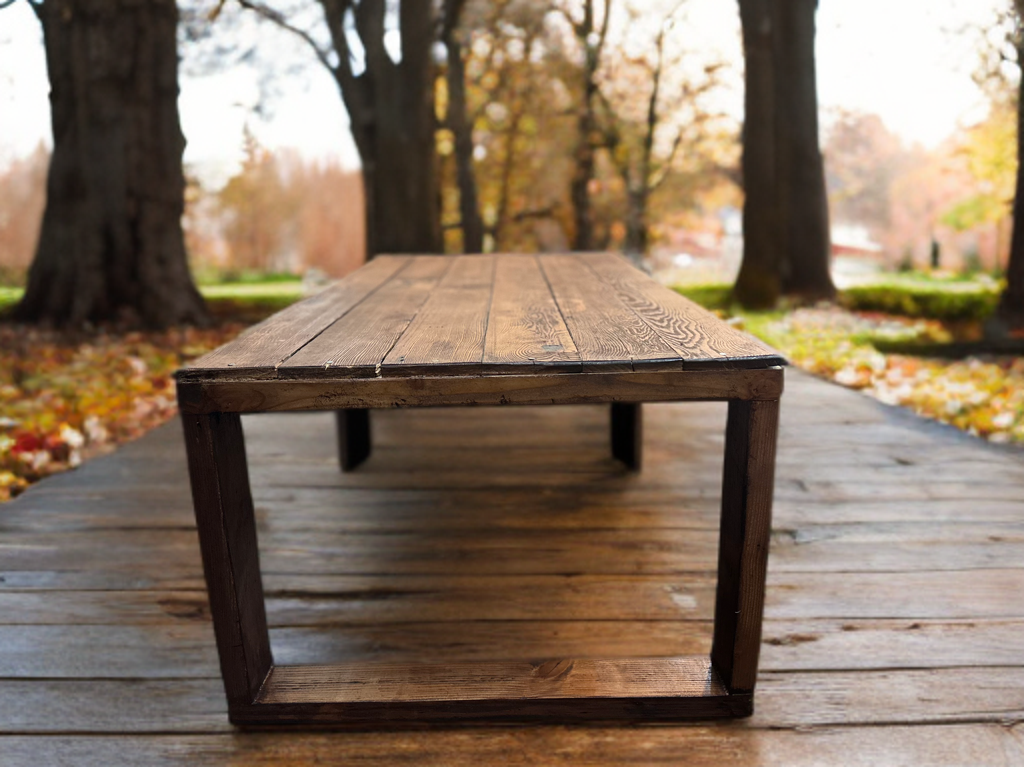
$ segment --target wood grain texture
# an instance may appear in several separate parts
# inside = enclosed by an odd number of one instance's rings
[[[684,727],[546,727],[331,733],[229,732],[178,424],[170,423],[74,471],[51,477],[0,508],[0,761],[5,765],[439,764],[690,765],[1020,765],[1024,760],[1019,691],[1024,645],[1024,571],[1018,549],[1024,509],[1024,463],[1020,455],[933,425],[793,370],[780,430],[777,494],[755,715],[744,722]],[[608,406],[384,411],[375,414],[375,454],[360,472],[338,473],[333,413],[245,416],[244,421],[261,546],[274,537],[280,562],[294,561],[279,546],[310,547],[323,532],[336,548],[347,533],[362,532],[376,556],[394,532],[407,552],[420,531],[424,553],[450,530],[453,544],[504,530],[532,531],[542,548],[545,532],[631,531],[639,563],[678,533],[717,528],[725,408],[720,402],[647,405],[645,474],[632,477],[608,457]],[[586,562],[560,543],[565,574],[475,576],[462,569],[459,544],[445,550],[450,571],[429,576],[273,572],[265,577],[271,643],[278,663],[400,663],[678,655],[708,652],[715,590],[713,573],[602,576],[583,572]]]
[[[714,637],[711,656],[716,668],[731,691],[752,691],[756,683],[771,522],[779,403],[775,401],[760,402],[729,402],[723,479],[722,508]]]
[[[539,260],[556,302],[578,350],[584,371],[603,370],[680,369],[678,354],[604,283],[574,255],[549,255]]]
[[[251,702],[273,664],[266,621],[255,525],[240,417],[233,414],[218,414],[211,416],[191,416],[183,420],[196,519],[223,677],[229,703]]]
[[[384,285],[300,349],[277,368],[279,377],[298,377],[321,372],[325,375],[374,377],[379,375],[383,361],[427,301],[434,289],[457,263],[445,258],[429,256],[411,257],[410,262]]]
[[[279,666],[274,669],[257,699],[260,704],[330,702],[493,700],[533,698],[583,698],[719,696],[727,693],[705,656],[679,658],[559,659],[535,663],[515,662],[479,662],[408,664],[369,664],[326,666]]]
[[[408,327],[385,357],[381,366],[381,375],[414,375],[425,371],[434,376],[440,373],[455,375],[472,371],[480,366],[483,356],[494,283],[495,258],[491,256],[457,256]]]
[[[848,767],[906,766],[955,767],[970,765],[1018,767],[1024,759],[1024,737],[1019,726],[984,723],[975,724],[798,728],[762,729],[744,725],[736,726],[577,728],[543,727],[467,731],[451,730],[394,732],[292,733],[257,732],[160,735],[156,734],[65,735],[47,736],[15,735],[0,738],[0,756],[9,767],[36,767],[41,764],[67,764],[79,767],[108,767],[113,764],[144,765],[148,767],[221,767],[226,764],[266,767],[271,765],[438,764],[456,767],[502,764],[511,767],[534,767],[539,764],[605,766],[636,764],[678,766],[683,758],[689,767],[718,767],[726,763],[764,767],[820,767],[827,764]]]
[[[552,371],[580,371],[582,367],[579,354],[535,256],[500,255],[496,257],[493,298],[491,304],[483,361],[488,368],[499,369],[507,364],[511,370],[530,366]]]
[[[179,373],[180,382],[227,380],[314,379],[329,381],[374,377],[539,374],[589,371],[765,368],[785,364],[781,356],[670,291],[613,255],[381,256],[321,294],[301,302],[267,320],[223,348],[210,353]]]
[[[208,374],[212,371],[225,371],[235,375],[242,374],[264,376],[272,374],[275,368],[408,265],[410,258],[405,256],[379,256],[334,286],[315,296],[304,300],[285,309],[246,331],[240,337],[196,360],[179,374],[183,379]]]
[[[750,695],[729,695],[705,657],[555,660],[532,663],[500,662],[274,667],[254,706],[233,707],[231,720],[241,724],[317,724],[348,727],[421,727],[434,723],[482,724],[548,722],[669,721],[694,717],[744,716],[750,713]]]
[[[684,370],[723,364],[744,367],[762,367],[786,364],[785,359],[775,350],[758,340],[724,323],[717,317],[688,299],[647,277],[620,256],[608,253],[578,255],[579,261],[614,288],[615,294],[676,351],[683,361]]]
[[[178,382],[179,407],[183,413],[286,411],[291,410],[334,410],[346,408],[385,408],[466,405],[503,405],[580,404],[619,401],[628,402],[746,399],[776,399],[781,393],[783,383],[781,367],[761,370],[562,374],[553,375],[495,376],[404,377],[371,379],[353,379],[337,382],[309,380],[190,383]]]

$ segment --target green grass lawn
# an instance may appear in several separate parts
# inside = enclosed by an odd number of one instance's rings
[[[211,305],[211,309],[215,315],[222,316],[237,310],[255,309],[262,311],[275,311],[303,297],[302,281],[292,279],[259,283],[251,282],[226,283],[202,285],[198,288]],[[20,287],[0,286],[0,312],[14,305],[22,297],[24,290]]]

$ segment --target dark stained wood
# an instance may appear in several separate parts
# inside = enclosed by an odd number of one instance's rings
[[[0,510],[0,764],[11,765],[406,763],[482,764],[849,765],[908,764],[1024,764],[1019,689],[1024,647],[1024,570],[1017,547],[1024,510],[1024,463],[1019,452],[994,448],[794,371],[781,423],[776,500],[755,716],[736,725],[578,728],[548,727],[373,733],[230,733],[196,541],[178,424],[159,428],[115,453],[38,484]],[[566,575],[474,575],[459,561],[474,532],[520,531],[521,551],[533,530],[540,548],[548,531],[610,536],[619,529],[636,545],[635,560],[665,558],[662,544],[691,529],[701,535],[717,527],[723,404],[648,405],[644,475],[629,475],[607,455],[608,406],[389,411],[374,413],[375,454],[358,473],[338,474],[332,413],[244,416],[260,544],[288,563],[282,547],[315,548],[318,533],[357,556],[361,540],[371,547],[361,560],[382,554],[390,533],[407,552],[435,549],[449,530],[448,571],[430,575],[368,575],[276,572],[266,574],[267,615],[275,661],[285,664],[463,662],[700,654],[711,646],[715,574],[587,575],[595,549],[559,545]]]
[[[311,370],[346,376],[378,377],[384,359],[417,315],[435,287],[456,264],[448,259],[431,256],[412,257],[410,263],[380,288],[327,328],[279,366],[278,375],[299,377]]]
[[[421,727],[439,723],[470,724],[568,722],[671,721],[699,716],[705,718],[746,716],[752,711],[750,694],[731,695],[727,692],[705,656],[680,658],[564,659],[530,663],[500,662],[274,667],[254,705],[232,709],[232,721],[241,724],[318,724],[361,728]]]
[[[605,767],[638,763],[676,767],[684,754],[687,766],[716,767],[728,763],[766,767],[819,767],[827,764],[848,767],[878,767],[879,763],[949,767],[980,764],[1013,767],[1024,759],[1024,752],[1019,729],[991,723],[942,725],[917,723],[907,726],[884,725],[847,727],[762,729],[746,726],[576,728],[542,727],[470,731],[448,730],[383,733],[294,733],[252,732],[227,734],[115,735],[10,736],[0,739],[0,753],[12,767],[67,763],[83,767],[104,767],[120,763],[161,767],[186,764],[201,767],[235,764],[257,766],[306,764],[329,765],[422,763],[467,767],[496,764],[523,767],[546,764]]]
[[[408,327],[383,359],[381,370],[382,376],[418,374],[436,375],[440,373],[454,375],[475,372],[483,358],[494,279],[495,259],[491,256],[456,256],[447,271]]]
[[[240,417],[233,414],[216,414],[211,416],[190,416],[183,419],[188,461],[201,550],[225,688],[229,704],[252,701],[273,664],[266,621],[255,526]]]
[[[760,341],[728,325],[723,326],[721,320],[688,299],[648,278],[620,256],[608,252],[576,256],[582,265],[596,273],[601,279],[615,288],[616,295],[682,357],[684,369],[696,369],[702,365],[725,363],[741,367],[762,367],[785,364],[783,357]]]
[[[772,349],[733,329],[612,255],[381,256],[321,294],[301,302],[265,321],[223,348],[210,353],[179,373],[180,382],[243,381],[286,379],[341,381],[351,378],[418,376],[481,376],[650,370],[770,368],[786,362]]]
[[[493,295],[491,303],[483,361],[489,367],[535,365],[543,364],[545,370],[581,371],[582,367],[579,354],[541,270],[536,257],[502,255],[496,257]]]
[[[336,420],[339,462],[342,472],[351,471],[364,462],[369,456],[371,452],[371,434],[369,409],[345,409],[336,411]]]
[[[710,656],[730,691],[752,691],[755,685],[761,640],[761,630],[772,506],[779,405],[777,401],[760,402],[730,402],[726,438],[722,499],[722,517],[719,548],[718,582],[715,613],[715,632]]]
[[[538,698],[556,698],[719,696],[728,694],[705,656],[676,658],[586,659],[560,659],[534,663],[512,662],[476,662],[417,664],[363,664],[344,666],[276,666],[257,698],[257,703],[361,703],[385,700],[433,702]]]
[[[743,399],[774,399],[780,396],[783,384],[781,367],[762,370],[608,373],[468,377],[351,379],[334,385],[319,381],[289,381],[275,380],[240,382],[178,383],[179,406],[184,413],[234,412],[260,412],[357,408],[425,407],[455,405],[496,405],[579,404],[617,401],[636,402]]]
[[[678,354],[653,330],[619,299],[615,292],[573,255],[553,255],[541,258],[540,262],[556,302],[579,352],[584,371],[603,370],[680,369]]]
[[[409,256],[380,256],[324,292],[288,307],[243,333],[240,337],[194,361],[182,374],[186,378],[196,375],[202,370],[226,369],[233,374],[257,376],[272,374],[275,368],[380,287],[409,264]]]
[[[642,405],[634,403],[611,403],[611,439],[613,456],[624,463],[630,470],[639,470],[642,464],[643,444],[643,434]]]
[[[679,353],[655,330],[657,303],[647,320],[619,299],[614,288],[572,256],[529,258],[463,256],[452,258],[413,258],[402,273],[327,328],[302,342],[286,361],[263,374],[202,382],[202,371],[179,378],[178,394],[187,427],[231,434],[228,449],[201,457],[189,444],[193,484],[218,471],[217,458],[244,484],[242,501],[222,541],[200,528],[231,721],[250,724],[327,722],[349,725],[443,722],[467,723],[540,721],[556,715],[566,722],[749,715],[756,676],[770,516],[776,421],[755,415],[775,413],[782,386],[782,369],[751,358],[750,369],[683,371]],[[639,687],[621,686],[630,660],[596,670],[586,659],[573,677],[574,661],[556,663],[557,679],[591,680],[589,685],[562,685],[571,692],[552,696],[519,686],[536,675],[509,666],[398,667],[393,684],[381,684],[381,667],[360,672],[360,666],[273,668],[262,605],[254,620],[249,599],[263,594],[255,551],[255,526],[238,416],[228,413],[307,409],[336,409],[340,462],[344,472],[366,459],[369,451],[368,407],[612,403],[612,454],[634,471],[640,467],[642,440],[639,402],[726,398],[731,402],[715,635],[712,658],[699,658],[698,690],[678,675],[672,661],[646,662]],[[422,551],[420,534],[407,558],[396,535],[387,536],[389,551],[362,564],[345,540],[334,542],[320,532],[299,542],[267,540],[266,572],[318,573],[343,560],[361,572],[429,573],[449,566],[445,541]],[[489,540],[476,531],[459,562],[485,574],[496,564],[511,563],[514,572],[558,573],[565,556],[549,531],[541,548],[531,536],[524,546],[506,532]],[[616,530],[587,570],[600,570],[600,561],[624,561],[627,572],[644,572]],[[689,531],[696,550],[661,547],[697,571],[711,567],[708,542]],[[225,501],[194,491],[197,518],[213,518]],[[684,331],[700,336],[693,323],[676,322],[672,342],[682,350]],[[733,472],[745,490],[730,495],[730,462],[744,464]],[[714,688],[712,662],[721,667],[728,692]],[[233,546],[241,548],[242,573],[233,572]],[[767,474],[748,465],[765,459],[768,450]],[[671,695],[651,680],[673,680]],[[593,536],[572,535],[576,550]],[[595,686],[593,680],[603,675],[617,685]],[[705,320],[702,330],[714,335],[714,323]],[[751,423],[734,427],[737,414]],[[226,600],[213,589],[236,593]],[[298,697],[286,693],[294,687],[305,692]],[[532,375],[507,374],[533,368]],[[223,579],[217,567],[234,577]]]

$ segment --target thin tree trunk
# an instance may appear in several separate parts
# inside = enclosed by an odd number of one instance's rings
[[[570,183],[570,197],[573,213],[574,228],[573,249],[580,251],[594,250],[595,245],[593,216],[590,195],[591,184],[595,177],[595,146],[599,132],[596,114],[596,102],[598,95],[597,73],[609,23],[611,0],[603,0],[603,17],[599,26],[595,23],[594,0],[584,0],[582,21],[573,24],[576,37],[584,53],[582,76],[583,89],[577,123],[577,132],[573,174]]]
[[[463,238],[463,253],[479,253],[483,251],[484,228],[479,206],[477,188],[473,165],[473,150],[472,126],[469,121],[466,95],[465,66],[461,45],[457,33],[457,25],[464,0],[448,0],[445,9],[444,31],[442,36],[447,52],[447,63],[446,80],[448,87],[447,124],[454,136],[457,184],[459,190],[460,222]]]
[[[647,250],[649,242],[649,230],[647,218],[647,212],[649,196],[649,189],[645,181],[638,186],[627,181],[626,201],[625,234],[623,249],[626,255],[638,266],[643,263],[643,257]]]
[[[1024,76],[1019,84],[1018,106],[1018,155],[1019,159],[1013,208],[1013,228],[1009,258],[1006,276],[1007,284],[1001,296],[997,309],[994,323],[990,323],[986,329],[989,335],[1005,335],[1008,331],[1024,329]],[[1024,50],[1018,50],[1018,62],[1024,62]]]
[[[47,182],[47,202],[35,259],[30,270],[26,294],[14,313],[20,321],[73,325],[104,320],[124,320],[156,327],[208,321],[205,305],[189,274],[181,225],[184,202],[184,180],[181,163],[184,142],[177,109],[177,9],[173,0],[89,0],[47,0],[35,9],[42,23],[50,85],[54,147]]]
[[[776,139],[775,124],[775,60],[773,50],[773,23],[770,0],[739,0],[742,27],[745,64],[745,116],[743,128],[742,176],[745,195],[743,211],[743,257],[734,290],[737,300],[748,308],[768,308],[777,303],[781,290],[782,255],[779,245],[779,211],[777,207]]]
[[[829,270],[831,244],[823,158],[820,152],[814,47],[817,0],[775,0],[775,21],[776,129],[779,202],[782,209],[781,248],[786,257],[781,275],[783,294],[806,300],[835,299],[836,292]]]

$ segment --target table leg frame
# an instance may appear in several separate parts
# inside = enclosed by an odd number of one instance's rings
[[[415,727],[434,724],[623,723],[748,716],[752,713],[760,640],[770,526],[779,400],[730,400],[723,477],[721,534],[713,643],[710,657],[562,660],[538,664],[509,662],[311,666],[274,666],[270,649],[259,564],[255,524],[240,417],[236,412],[183,415],[194,504],[230,720],[242,726],[323,726],[361,729]],[[639,403],[620,411],[620,433],[639,433]],[[339,411],[339,424],[360,423],[361,415]],[[616,449],[616,457],[628,458],[626,446]],[[632,454],[639,463],[639,448]]]
[[[335,410],[339,460],[341,471],[346,472],[354,470],[368,458],[371,452],[370,410],[361,408]]]

